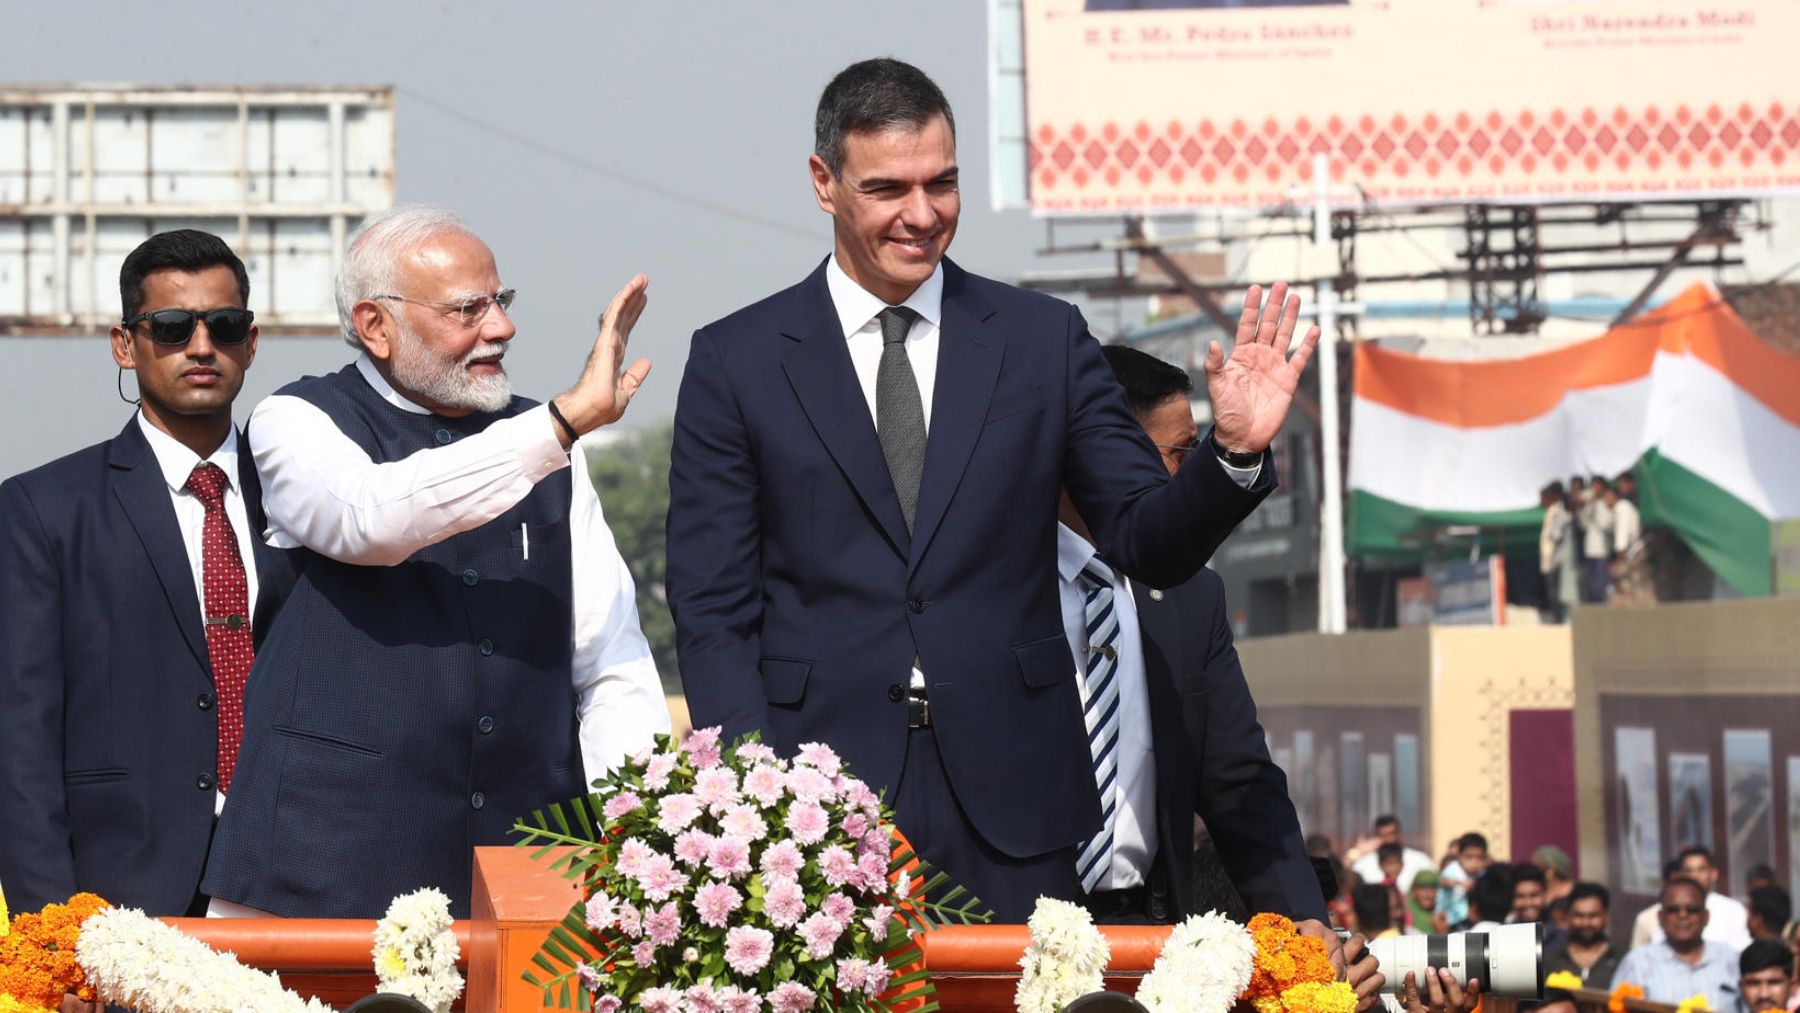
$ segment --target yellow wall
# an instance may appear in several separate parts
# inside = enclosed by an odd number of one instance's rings
[[[1473,830],[1484,833],[1494,856],[1521,860],[1511,839],[1509,714],[1516,709],[1568,709],[1574,702],[1570,628],[1566,626],[1522,626],[1518,627],[1435,627],[1430,630],[1431,746],[1433,835],[1430,848],[1439,849],[1450,837]],[[1534,847],[1538,842],[1518,842],[1520,847]]]

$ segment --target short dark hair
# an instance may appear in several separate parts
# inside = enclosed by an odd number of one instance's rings
[[[1393,825],[1398,826],[1400,822],[1397,816],[1392,814],[1384,814],[1376,817],[1373,823],[1374,830],[1378,831],[1386,826]]]
[[[1470,832],[1463,835],[1458,841],[1457,850],[1459,851],[1474,847],[1478,847],[1485,851],[1488,847],[1488,842],[1484,835],[1477,832]]]
[[[1356,916],[1358,930],[1367,936],[1391,928],[1390,893],[1389,888],[1379,884],[1365,884],[1357,888],[1352,899],[1353,910]]]
[[[1772,882],[1776,880],[1776,871],[1772,866],[1766,863],[1760,863],[1747,868],[1745,875],[1747,880],[1763,879]]]
[[[1764,924],[1777,933],[1792,920],[1792,902],[1786,890],[1776,886],[1763,886],[1751,890],[1748,897],[1750,910],[1761,916]]]
[[[1404,849],[1402,845],[1395,843],[1389,843],[1378,846],[1376,853],[1378,863],[1391,858],[1404,861]]]
[[[1589,898],[1597,898],[1601,903],[1603,908],[1610,909],[1610,894],[1606,887],[1599,883],[1583,881],[1575,884],[1568,895],[1571,906],[1575,902]]]
[[[1513,879],[1515,887],[1519,882],[1535,882],[1547,888],[1547,880],[1544,871],[1533,863],[1524,862],[1513,866]]]
[[[1793,976],[1794,956],[1787,946],[1776,940],[1765,939],[1751,942],[1742,952],[1739,959],[1740,975],[1745,976],[1773,968],[1779,968],[1789,977]]]
[[[1511,910],[1513,905],[1513,889],[1514,881],[1512,867],[1504,865],[1494,865],[1476,879],[1469,892],[1470,905],[1478,910],[1483,920],[1502,921]]]
[[[1677,868],[1685,864],[1687,859],[1698,856],[1704,858],[1709,866],[1716,868],[1717,864],[1712,853],[1708,848],[1698,845],[1691,845],[1682,849],[1675,858],[1674,863]]]
[[[1671,890],[1678,888],[1689,888],[1698,893],[1704,903],[1708,893],[1707,888],[1691,877],[1677,875],[1669,879],[1664,885],[1659,894],[1659,904],[1667,896]]]
[[[815,152],[836,177],[842,170],[845,157],[845,138],[852,133],[898,127],[921,128],[941,114],[955,137],[954,115],[942,91],[924,72],[905,62],[885,57],[856,62],[838,73],[823,90],[815,114]]]
[[[244,264],[225,242],[215,235],[191,228],[157,233],[141,244],[126,257],[122,265],[119,278],[123,321],[144,312],[144,283],[150,274],[163,270],[175,270],[192,273],[219,266],[229,267],[234,273],[241,303],[248,306],[249,282]]]
[[[1172,396],[1189,394],[1193,385],[1186,371],[1132,347],[1115,344],[1103,346],[1102,351],[1115,377],[1124,391],[1128,410],[1141,422],[1156,408]]]

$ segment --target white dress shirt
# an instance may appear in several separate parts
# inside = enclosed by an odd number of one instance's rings
[[[335,560],[356,565],[396,565],[425,547],[487,523],[524,499],[539,481],[568,466],[575,469],[569,521],[573,608],[572,688],[576,696],[584,770],[590,782],[671,728],[655,664],[640,627],[633,581],[608,528],[579,443],[564,452],[546,406],[541,405],[448,445],[420,450],[399,461],[378,464],[336,427],[322,410],[298,396],[275,395],[260,403],[251,416],[252,449],[262,484],[268,543],[283,548],[302,546]],[[409,413],[430,414],[391,388],[365,354],[355,362],[361,375],[385,401]]]
[[[205,598],[203,542],[205,507],[199,497],[185,488],[193,471],[203,462],[220,466],[226,477],[223,504],[238,547],[247,583],[247,603],[253,618],[259,586],[245,504],[239,487],[238,438],[235,427],[229,430],[223,443],[204,461],[189,448],[149,422],[140,411],[137,420],[168,486],[179,529],[194,581],[198,610],[204,620]],[[222,810],[225,799],[223,791],[215,791],[215,815]]]
[[[1114,609],[1119,625],[1115,676],[1119,693],[1119,717],[1117,771],[1121,801],[1115,817],[1114,844],[1110,870],[1099,882],[1098,890],[1128,889],[1146,884],[1156,848],[1155,818],[1156,810],[1154,768],[1149,705],[1140,628],[1129,581],[1101,561],[1114,578]],[[1085,676],[1088,642],[1085,593],[1077,579],[1096,553],[1094,546],[1061,522],[1057,528],[1059,590],[1062,618],[1085,709],[1088,693]],[[1185,826],[1192,820],[1177,821]]]

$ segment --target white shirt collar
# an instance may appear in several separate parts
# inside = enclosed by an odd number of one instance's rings
[[[827,260],[826,277],[829,292],[846,338],[858,332],[877,316],[888,304],[853,281],[839,264],[834,254]],[[902,304],[912,309],[934,327],[941,327],[941,312],[943,288],[943,266],[941,260],[930,276],[916,288]]]
[[[1073,583],[1097,554],[1096,547],[1059,520],[1057,527],[1058,572],[1063,580]],[[1116,579],[1117,573],[1102,561],[1101,566]]]
[[[195,469],[203,460],[189,448],[148,421],[140,410],[136,418],[171,492],[183,491]],[[218,466],[225,472],[228,487],[236,487],[238,480],[238,442],[236,430],[233,425],[218,449],[205,460]]]
[[[359,372],[377,394],[390,405],[415,414],[428,415],[432,413],[428,409],[409,400],[389,384],[376,368],[366,350],[354,361]]]

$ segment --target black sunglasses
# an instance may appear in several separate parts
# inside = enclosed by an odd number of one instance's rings
[[[227,307],[203,312],[173,308],[147,312],[122,322],[127,329],[147,320],[150,325],[150,336],[155,345],[184,346],[195,332],[198,321],[206,321],[210,340],[217,345],[237,345],[245,343],[249,337],[254,318],[253,312],[243,308]]]

